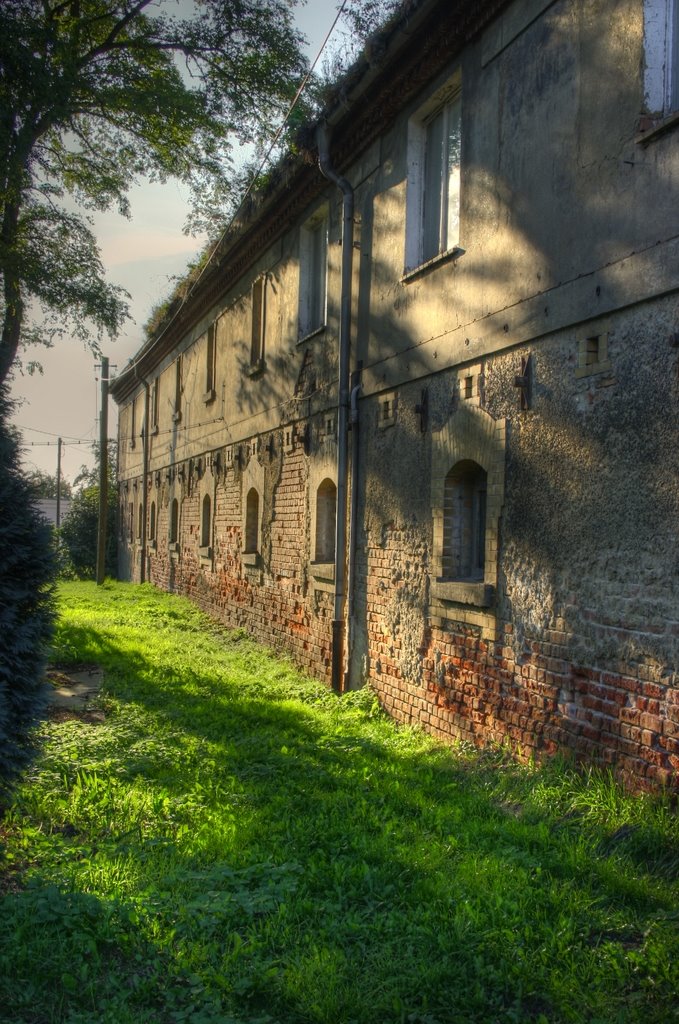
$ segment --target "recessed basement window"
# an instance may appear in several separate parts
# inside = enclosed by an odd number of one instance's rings
[[[582,329],[577,337],[577,364],[575,374],[576,378],[581,378],[611,370],[611,364],[608,347],[610,331],[608,321],[603,322],[599,321],[593,331],[591,322]]]
[[[386,428],[394,425],[396,421],[397,405],[397,393],[393,392],[382,396],[379,403],[378,420],[378,427],[382,428]]]

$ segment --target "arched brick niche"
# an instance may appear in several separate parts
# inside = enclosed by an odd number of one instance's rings
[[[430,591],[434,601],[459,604],[484,609],[492,605],[497,584],[499,524],[504,495],[505,473],[506,419],[496,420],[476,404],[461,403],[440,431],[433,434],[431,500],[433,523],[433,561]]]

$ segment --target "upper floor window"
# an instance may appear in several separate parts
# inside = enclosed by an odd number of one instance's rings
[[[668,115],[679,110],[679,0],[644,0],[645,96],[650,113]]]
[[[208,329],[206,339],[205,368],[205,389],[204,400],[206,403],[212,401],[215,397],[216,359],[216,353],[215,324],[211,324]]]
[[[311,218],[300,230],[300,274],[299,297],[299,337],[303,338],[324,326],[326,321],[327,248],[328,244],[328,222],[326,212],[322,212]]]
[[[459,96],[438,110],[427,122],[425,128],[425,166],[422,223],[422,257],[425,261],[455,246],[459,240],[460,158],[460,101]]]
[[[250,367],[251,371],[258,371],[264,368],[264,360],[266,317],[266,275],[262,275],[254,281],[252,288],[252,315],[251,334]]]
[[[175,362],[175,394],[173,420],[177,421],[181,419],[182,389],[182,357],[178,356]]]
[[[150,429],[153,433],[158,431],[159,411],[159,384],[160,378],[156,376],[151,386],[150,397]]]
[[[132,399],[130,406],[130,425],[129,448],[134,449],[136,442],[136,399]]]
[[[459,241],[461,143],[461,97],[459,89],[453,94],[450,85],[445,96],[426,105],[409,123],[406,234],[406,270],[413,269],[442,254],[457,249]]]

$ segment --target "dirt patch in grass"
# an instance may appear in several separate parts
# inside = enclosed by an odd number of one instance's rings
[[[72,709],[62,708],[50,706],[47,712],[47,716],[50,721],[61,722],[72,720],[77,720],[87,724],[94,725],[104,724],[106,717],[104,709],[91,709],[80,711]]]
[[[78,720],[88,724],[95,725],[103,723],[106,717],[104,709],[100,706],[92,706],[92,702],[97,698],[103,681],[103,671],[99,665],[92,663],[78,663],[73,665],[51,665],[46,672],[46,679],[49,684],[47,717],[52,721]]]

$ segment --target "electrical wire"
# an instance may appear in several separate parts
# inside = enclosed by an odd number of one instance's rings
[[[67,438],[73,442],[81,442],[85,443],[91,439],[91,437],[76,437],[72,435],[65,435],[58,432],[45,430],[37,428],[25,427],[17,424],[16,427],[18,430],[31,432],[53,437],[61,437],[63,442]]]
[[[22,441],[21,447],[57,447],[60,442],[48,441],[33,441]],[[92,439],[80,439],[82,440],[66,441],[62,440],[61,447],[73,447],[85,444],[92,444]]]

